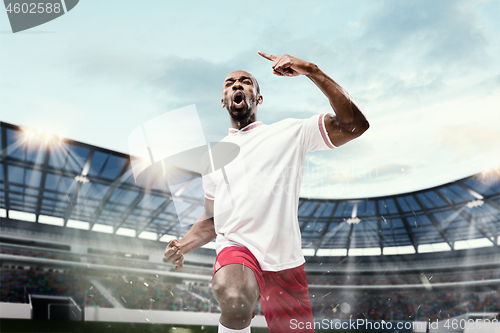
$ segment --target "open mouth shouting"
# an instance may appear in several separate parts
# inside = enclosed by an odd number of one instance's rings
[[[244,94],[240,91],[238,91],[234,93],[232,99],[233,105],[235,109],[240,109],[244,107],[245,105]]]

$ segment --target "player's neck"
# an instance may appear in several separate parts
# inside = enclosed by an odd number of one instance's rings
[[[246,119],[245,120],[237,121],[233,119],[231,119],[231,127],[236,129],[238,130],[242,130],[240,129],[244,128],[250,124],[256,122],[257,120],[257,119],[254,113],[253,115]]]

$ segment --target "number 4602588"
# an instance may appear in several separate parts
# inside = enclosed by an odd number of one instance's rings
[[[29,13],[33,14],[40,13],[61,13],[61,7],[60,3],[54,3],[56,4],[48,3],[13,3],[15,4],[9,3],[5,10],[9,13]]]

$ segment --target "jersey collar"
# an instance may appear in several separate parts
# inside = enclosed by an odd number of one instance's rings
[[[229,128],[229,134],[236,134],[236,133],[249,131],[253,129],[262,125],[264,124],[260,121],[256,122],[254,122],[249,124],[243,128],[239,130],[234,128]]]

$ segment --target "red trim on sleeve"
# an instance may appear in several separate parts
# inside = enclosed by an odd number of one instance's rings
[[[324,123],[324,119],[326,115],[326,113],[321,113],[318,119],[318,126],[320,130],[320,132],[325,143],[330,149],[332,149],[336,148],[331,142],[331,141],[327,133]]]
[[[205,192],[205,197],[210,200],[214,200],[214,196],[211,195]]]

